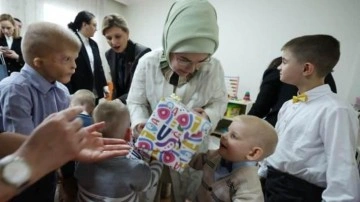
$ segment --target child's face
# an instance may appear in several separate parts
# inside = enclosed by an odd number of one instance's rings
[[[234,162],[242,161],[247,160],[246,156],[248,155],[252,148],[251,143],[251,138],[249,138],[249,134],[247,134],[247,126],[243,122],[239,121],[233,121],[230,125],[228,129],[229,129],[227,133],[223,134],[221,137],[220,143],[219,154],[226,160]]]
[[[285,83],[290,84],[297,86],[299,84],[300,84],[303,73],[304,68],[302,64],[298,62],[298,61],[289,50],[283,50],[282,59],[282,63],[278,68],[280,71],[280,80]]]
[[[46,78],[49,82],[53,82],[58,81],[65,84],[69,82],[73,73],[75,73],[76,65],[75,60],[78,56],[78,51],[76,50],[72,50],[68,49],[66,50],[62,49],[64,50],[51,54],[51,53],[46,56],[40,58],[41,62],[38,67],[40,74]]]

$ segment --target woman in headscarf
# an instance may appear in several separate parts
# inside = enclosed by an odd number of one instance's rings
[[[181,1],[176,1],[171,7],[164,26],[163,35],[163,49],[150,52],[140,59],[138,66],[135,72],[132,85],[130,89],[127,101],[131,116],[132,126],[135,132],[140,132],[151,113],[161,98],[170,96],[173,92],[181,98],[181,102],[189,108],[193,109],[201,114],[209,120],[215,128],[225,111],[227,103],[227,92],[224,79],[224,74],[223,69],[219,61],[212,56],[218,48],[219,40],[218,33],[219,35],[216,12],[213,6],[207,0],[183,0]],[[172,193],[172,201],[184,201],[186,198],[193,199],[198,186],[200,185],[201,173],[199,176],[199,171],[185,170],[181,175],[177,172],[165,166],[162,177],[159,184],[157,192],[160,193],[163,184],[171,183]],[[208,137],[205,137],[203,146],[207,149]],[[159,201],[159,195],[158,193],[155,201]]]

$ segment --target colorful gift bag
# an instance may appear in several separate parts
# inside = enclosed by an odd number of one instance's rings
[[[164,164],[177,171],[182,172],[189,162],[199,147],[204,136],[209,134],[212,127],[210,122],[195,112],[188,109],[180,102],[172,98],[165,98],[160,101],[150,117],[135,144],[136,147],[146,154],[164,163]]]

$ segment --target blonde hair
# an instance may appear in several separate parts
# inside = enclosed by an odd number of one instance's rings
[[[125,18],[117,14],[112,14],[105,16],[102,23],[102,34],[105,35],[106,30],[111,29],[109,28],[116,27],[121,28],[124,32],[129,33],[129,29],[126,21]]]
[[[78,52],[80,50],[81,44],[79,40],[73,32],[66,28],[54,23],[48,22],[37,22],[29,25],[27,30],[23,38],[21,47],[22,49],[24,59],[26,63],[32,65],[34,58],[48,55],[53,54],[60,51],[69,50],[73,50]]]
[[[241,122],[246,128],[247,136],[245,137],[249,137],[249,141],[251,142],[252,146],[256,146],[262,148],[263,150],[263,154],[259,161],[271,155],[275,150],[277,144],[278,138],[277,134],[273,126],[266,121],[255,116],[249,115],[241,115],[233,118],[234,123],[235,122]]]
[[[124,138],[127,129],[130,128],[130,114],[128,109],[125,104],[123,104],[120,100],[116,99],[111,101],[106,100],[102,102],[99,103],[94,110],[93,115],[94,122],[100,122],[104,121],[105,123],[105,127],[100,131],[102,132],[104,137],[113,138]]]
[[[0,17],[0,22],[3,21],[9,21],[13,26],[14,27],[13,38],[19,38],[20,36],[19,30],[16,27],[14,18],[9,14],[1,14]],[[3,35],[1,31],[0,34],[1,37]]]
[[[81,89],[77,91],[71,96],[71,101],[70,105],[73,106],[84,106],[87,113],[91,114],[95,107],[95,98],[96,100],[94,93],[89,90],[85,89]]]

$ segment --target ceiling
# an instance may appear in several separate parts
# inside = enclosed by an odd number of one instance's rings
[[[137,3],[145,2],[147,0],[115,0],[115,1],[125,5],[129,5]]]

